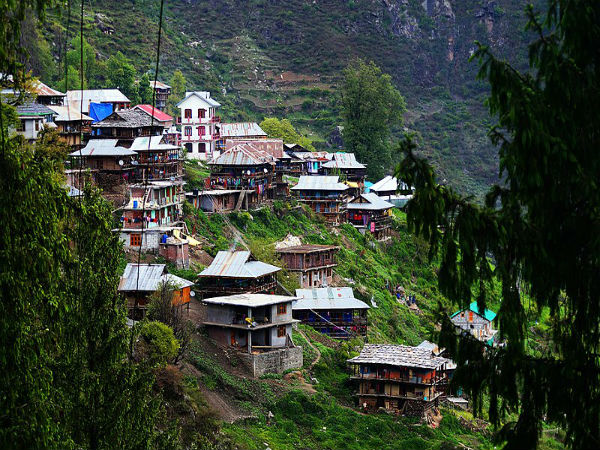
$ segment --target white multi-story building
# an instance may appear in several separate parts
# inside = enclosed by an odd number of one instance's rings
[[[193,92],[186,92],[185,98],[176,105],[180,110],[180,115],[177,122],[181,125],[181,142],[186,151],[186,157],[190,159],[210,160],[214,157],[220,156],[220,152],[216,150],[216,142],[220,137],[217,126],[220,122],[220,118],[216,114],[217,109],[222,105],[213,99],[212,99],[209,92],[197,91]]]

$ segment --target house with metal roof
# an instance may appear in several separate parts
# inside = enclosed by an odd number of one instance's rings
[[[163,111],[166,109],[168,98],[171,93],[171,86],[159,81],[150,80],[150,86],[154,89],[155,93],[155,102],[157,109]]]
[[[292,338],[292,325],[295,321],[292,317],[292,302],[297,298],[289,296],[258,294],[239,294],[209,298],[202,301],[205,311],[205,319],[203,323],[207,330],[210,337],[223,347],[231,347],[243,353],[243,360],[255,378],[267,372],[281,373],[285,370],[302,367],[302,349],[294,345]]]
[[[395,206],[372,193],[363,193],[356,197],[347,204],[347,213],[348,221],[363,234],[368,232],[372,234],[376,240],[382,241],[390,238],[391,224],[391,209]]]
[[[338,176],[327,176],[317,175],[307,176],[303,175],[295,186],[291,188],[292,192],[299,201],[307,205],[316,213],[322,216],[327,222],[336,225],[346,222],[346,214],[347,192],[349,188],[346,184],[340,183]]]
[[[105,118],[92,124],[93,134],[95,138],[104,138],[126,140],[132,142],[136,137],[147,136],[158,136],[162,135],[164,129],[163,125],[152,119],[151,115],[139,109],[124,109],[114,112]]]
[[[289,272],[297,275],[300,287],[304,288],[321,287],[330,285],[333,279],[333,268],[337,266],[337,261],[336,257],[339,250],[339,246],[327,245],[316,245],[306,244],[304,245],[294,246],[276,249],[277,254],[286,268]]]
[[[91,133],[91,124],[93,119],[87,115],[81,114],[79,110],[75,110],[71,107],[67,106],[48,104],[48,108],[55,112],[54,122],[57,126],[57,130],[65,142],[73,149],[79,148],[83,143],[81,139],[82,134],[87,138]]]
[[[480,311],[476,300],[470,304],[468,308],[463,309],[456,312],[450,316],[452,323],[456,326],[470,333],[481,341],[493,345],[495,337],[498,331],[494,329],[493,323],[496,317],[496,313],[486,308],[482,311]]]
[[[120,280],[118,288],[118,292],[126,298],[130,317],[136,319],[143,318],[149,303],[151,295],[163,287],[164,284],[168,285],[173,293],[172,305],[178,307],[187,306],[189,309],[189,305],[191,294],[191,288],[194,283],[172,274],[167,273],[165,264],[140,264],[128,263]]]
[[[19,120],[19,124],[16,129],[16,133],[22,135],[29,141],[36,141],[40,132],[46,127],[56,128],[56,124],[54,122],[54,118],[57,114],[47,106],[33,101],[27,101],[22,104],[17,105],[16,108]]]
[[[366,166],[357,161],[354,153],[338,152],[331,154],[331,160],[326,162],[321,165],[320,173],[327,175],[340,175],[348,182],[357,184],[355,192],[351,194],[357,194],[363,191],[366,174]]]
[[[241,201],[246,201],[250,207],[259,206],[274,198],[274,182],[276,159],[268,152],[258,147],[252,142],[246,141],[232,147],[208,162],[211,174],[207,182],[207,190],[226,189],[242,190]]]
[[[174,122],[174,118],[168,114],[164,112],[158,107],[152,107],[152,105],[146,104],[140,104],[133,107],[134,110],[139,110],[145,113],[152,118],[153,117],[155,121],[159,123],[165,128],[170,128]]]
[[[269,136],[264,132],[256,122],[237,122],[235,123],[221,123],[216,126],[220,136],[216,143],[216,148],[220,151],[224,151],[227,147],[227,141],[232,140],[245,140],[243,141],[265,139]]]
[[[52,88],[42,82],[38,80],[34,80],[32,84],[32,88],[33,92],[36,96],[37,103],[43,104],[48,106],[53,105],[58,106],[63,104],[66,94]]]
[[[296,289],[296,295],[299,299],[293,303],[293,317],[312,327],[316,330],[333,338],[347,339],[359,336],[366,336],[368,323],[367,314],[369,306],[361,300],[355,298],[351,287],[323,287],[325,288]]]
[[[151,181],[168,180],[175,182],[181,181],[183,176],[183,154],[181,148],[165,141],[164,135],[155,135],[153,136],[144,136],[136,137],[130,144],[129,149],[135,151],[137,155],[133,182],[142,182],[147,179]]]
[[[351,379],[357,383],[357,395],[359,406],[365,411],[376,411],[381,408],[395,413],[416,416],[423,416],[427,410],[438,405],[443,392],[439,387],[446,382],[446,366],[450,361],[445,358],[433,355],[430,349],[402,345],[380,344],[365,344],[359,356],[349,359],[348,363],[352,365],[352,371]]]
[[[373,193],[396,206],[397,207],[403,207],[412,197],[412,188],[402,181],[396,180],[398,179],[389,175],[368,187],[368,193]]]
[[[211,97],[210,92],[202,91],[195,91],[193,92],[186,92],[185,98],[180,101],[177,106],[180,110],[180,115],[177,119],[177,123],[181,126],[181,141],[186,151],[186,157],[190,159],[209,160],[219,155],[220,151],[216,147],[216,142],[220,140],[220,135],[217,126],[221,121],[220,117],[216,114],[221,105]]]
[[[277,287],[276,275],[280,268],[254,259],[249,251],[219,251],[210,265],[198,275],[198,282],[199,292],[206,298],[222,295],[229,295],[245,293],[274,293]]]
[[[66,104],[72,108],[79,110],[86,114],[90,114],[90,104],[93,103],[107,104],[111,105],[113,111],[118,111],[122,109],[126,109],[130,107],[131,102],[122,92],[117,89],[89,89],[79,90],[68,90],[66,94]]]

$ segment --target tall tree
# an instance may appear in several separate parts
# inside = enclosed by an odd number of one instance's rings
[[[177,109],[176,104],[183,99],[185,94],[186,88],[186,80],[183,74],[180,70],[175,70],[170,80],[171,92],[168,101],[168,113],[174,117],[179,115]]]
[[[260,123],[260,127],[271,137],[281,138],[285,143],[298,144],[311,151],[316,151],[310,140],[306,137],[299,134],[288,119],[266,118]]]
[[[138,86],[138,90],[141,104],[152,104],[153,98],[153,90],[150,84],[150,78],[148,74],[144,73],[140,79]]]
[[[407,206],[409,226],[429,239],[433,253],[440,249],[439,285],[444,293],[464,306],[469,303],[472,290],[477,293],[479,307],[484,308],[493,278],[502,284],[502,302],[497,315],[506,346],[491,348],[474,339],[457,336],[449,321],[445,318],[440,343],[448,348],[457,362],[456,381],[471,392],[479,410],[484,391],[489,395],[489,417],[496,425],[506,420],[505,413],[518,413],[518,419],[507,423],[501,431],[509,449],[536,448],[543,420],[554,422],[566,428],[568,445],[576,449],[598,448],[600,440],[600,192],[600,133],[600,51],[600,3],[594,0],[549,0],[547,13],[539,21],[531,6],[527,8],[528,28],[538,36],[529,47],[530,70],[523,73],[493,55],[487,47],[479,47],[475,55],[480,64],[479,77],[489,81],[492,90],[487,104],[499,122],[491,131],[491,141],[499,146],[501,184],[490,189],[485,205],[478,205],[435,182],[433,171],[427,162],[413,155],[414,144],[409,140],[404,145],[407,156],[399,168],[398,175],[417,188],[414,198]],[[551,346],[540,355],[527,352],[527,315],[544,309],[550,313]]]
[[[110,56],[106,63],[108,73],[106,85],[107,88],[118,88],[128,97],[133,104],[137,104],[140,102],[138,88],[136,81],[136,72],[135,68],[122,52],[118,51],[117,53]]]
[[[367,63],[359,59],[351,63],[344,71],[344,79],[341,91],[342,103],[342,115],[344,122],[343,137],[345,146],[348,151],[356,154],[358,160],[367,165],[368,176],[374,180],[378,180],[384,175],[391,163],[391,147],[390,136],[392,127],[402,125],[402,116],[405,109],[405,102],[399,91],[395,88],[389,75],[384,73],[372,62]]]

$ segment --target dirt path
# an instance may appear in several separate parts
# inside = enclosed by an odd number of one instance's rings
[[[316,352],[317,356],[313,362],[312,362],[308,368],[308,371],[312,371],[313,367],[320,361],[321,357],[321,353],[317,347],[313,345],[308,337],[303,331],[298,328],[296,331],[301,335],[303,336],[303,337],[311,348]]]
[[[200,383],[199,382],[198,386],[211,410],[223,421],[229,423],[233,423],[240,420],[257,417],[255,415],[246,413],[235,407],[231,403],[226,401],[220,393],[215,391],[210,390]]]

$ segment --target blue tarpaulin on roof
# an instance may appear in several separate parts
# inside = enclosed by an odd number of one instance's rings
[[[89,115],[93,120],[93,124],[104,119],[109,116],[113,112],[112,108],[112,104],[106,103],[95,103],[91,102],[89,108]]]

